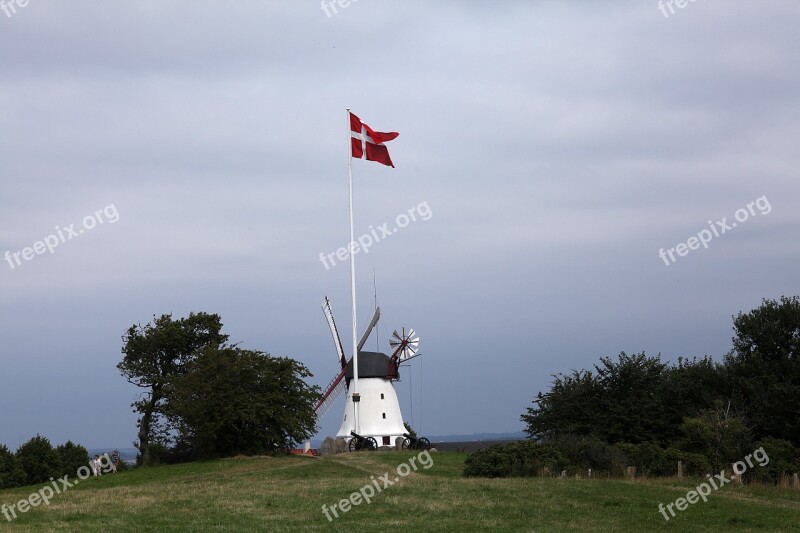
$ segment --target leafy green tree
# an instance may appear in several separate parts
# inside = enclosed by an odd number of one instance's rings
[[[17,450],[16,455],[25,471],[27,484],[34,484],[48,481],[50,477],[58,476],[60,472],[60,459],[58,455],[47,438],[37,434],[37,435],[24,444]]]
[[[554,375],[551,390],[545,393],[539,392],[533,406],[527,409],[527,413],[522,415],[520,419],[528,425],[525,430],[530,438],[541,440],[554,439],[561,436],[575,436],[579,437],[590,436],[595,432],[599,413],[598,407],[601,389],[591,371],[573,371],[570,375],[560,374]]]
[[[685,434],[685,438],[681,448],[689,452],[698,453],[706,457],[715,471],[728,467],[732,463],[738,461],[753,449],[751,434],[744,417],[731,413],[729,408],[718,404],[716,408],[701,411],[697,416],[685,418],[681,427]]]
[[[797,430],[800,425],[800,298],[796,297],[783,297],[778,301],[765,299],[760,307],[747,313],[740,313],[734,319],[733,349],[726,357],[725,361],[735,393],[736,406],[744,412],[752,426],[755,439],[769,437],[791,441],[795,447],[800,446],[800,434]]]
[[[284,449],[311,436],[316,428],[316,417],[313,409],[320,396],[318,386],[309,387],[303,379],[312,375],[304,365],[289,358],[277,358],[261,352],[231,347],[217,348],[209,346],[187,365],[186,371],[173,379],[170,390],[170,415],[180,433],[180,441],[187,443],[199,458],[221,457],[239,454],[256,454]]]
[[[653,442],[665,447],[675,444],[684,437],[681,427],[685,416],[694,416],[702,410],[712,408],[717,399],[730,396],[730,386],[725,369],[708,358],[688,360],[680,357],[677,365],[671,366],[661,361],[659,356],[649,357],[644,354],[627,355],[623,351],[616,360],[608,357],[602,358],[593,371],[574,371],[568,375],[556,375],[550,392],[538,394],[534,404],[521,418],[526,424],[526,431],[531,438],[548,441],[563,438],[571,439],[582,438],[601,440],[608,443],[635,443]]]
[[[597,382],[602,391],[597,408],[599,412],[597,434],[602,440],[612,444],[620,442],[634,443],[647,442],[664,442],[670,434],[668,404],[659,392],[663,389],[667,366],[660,361],[660,356],[648,357],[644,353],[631,355],[621,352],[616,362],[609,357],[601,358],[600,365],[594,365],[597,372]]]
[[[89,460],[89,455],[87,449],[83,446],[72,443],[72,441],[68,441],[67,443],[57,446],[55,450],[59,458],[59,475],[69,475],[74,476],[80,467],[84,466],[88,466]]]
[[[684,436],[681,425],[686,417],[696,416],[703,410],[714,409],[719,402],[730,400],[732,392],[728,374],[723,366],[713,361],[710,357],[687,359],[679,356],[677,365],[665,368],[664,378],[657,393],[663,403],[668,423],[664,437],[661,444],[665,446],[676,445]]]
[[[8,449],[7,446],[0,444],[0,489],[7,488],[11,488],[24,485],[27,481],[27,477],[22,465],[17,456]]]
[[[184,374],[187,367],[203,347],[218,347],[228,341],[228,335],[221,334],[222,324],[219,315],[200,312],[175,321],[170,314],[155,318],[152,324],[131,326],[123,337],[123,359],[117,366],[124,377],[131,383],[146,390],[141,397],[131,405],[139,414],[137,447],[139,451],[138,462],[146,466],[151,464],[150,449],[152,442],[164,442],[169,429],[165,424],[164,414],[169,402],[167,391],[173,379]]]

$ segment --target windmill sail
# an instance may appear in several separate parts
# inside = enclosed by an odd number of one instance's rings
[[[380,307],[377,307],[374,314],[372,319],[365,331],[361,339],[358,344],[358,351],[360,352],[362,349],[372,331],[380,318]]]
[[[329,300],[326,295],[322,308],[330,329],[337,351],[339,361],[341,369],[345,369],[347,365],[347,361],[333,316]]]
[[[328,411],[335,403],[338,397],[347,389],[345,377],[346,370],[342,368],[342,371],[334,378],[326,389],[324,394],[317,404],[314,409],[318,420],[321,420]]]

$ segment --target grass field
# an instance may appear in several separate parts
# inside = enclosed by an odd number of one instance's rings
[[[467,479],[460,476],[466,454],[445,452],[431,454],[434,463],[428,469],[420,468],[389,487],[381,490],[369,504],[363,502],[329,522],[321,508],[336,503],[388,472],[393,482],[399,466],[416,454],[395,452],[368,452],[321,458],[288,456],[232,459],[153,468],[89,479],[51,499],[50,506],[39,505],[9,522],[0,514],[0,531],[291,531],[295,530],[376,531],[800,531],[800,492],[769,487],[728,485],[711,494],[707,503],[700,501],[666,522],[658,510],[658,502],[671,503],[700,482],[670,480],[504,479]],[[0,491],[0,504],[12,505],[42,487],[38,486]]]

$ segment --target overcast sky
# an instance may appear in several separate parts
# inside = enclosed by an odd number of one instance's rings
[[[0,255],[0,359],[0,442],[15,448],[38,432],[57,444],[71,439],[89,447],[130,447],[137,429],[130,405],[138,392],[117,371],[125,328],[167,312],[181,318],[194,310],[220,314],[232,342],[299,360],[315,374],[311,381],[324,387],[336,373],[336,354],[319,304],[328,294],[349,352],[349,271],[346,262],[326,269],[319,257],[348,243],[346,106],[376,130],[401,132],[388,146],[396,169],[356,159],[353,163],[357,237],[386,223],[392,229],[412,207],[425,214],[356,256],[360,331],[372,312],[376,287],[384,319],[367,348],[388,351],[388,334],[402,325],[416,328],[424,355],[402,370],[397,388],[405,418],[424,434],[520,431],[519,417],[556,373],[591,367],[600,357],[645,351],[673,362],[680,356],[722,356],[731,348],[732,315],[758,306],[761,299],[800,294],[800,183],[800,4],[794,1],[702,0],[661,12],[657,0],[602,2],[434,2],[362,0],[326,13],[318,1],[32,1],[0,15]],[[344,410],[341,399],[322,422],[320,437],[336,433]],[[52,236],[53,250],[23,251]]]

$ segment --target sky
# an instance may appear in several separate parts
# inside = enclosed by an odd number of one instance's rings
[[[401,133],[387,145],[396,168],[353,160],[355,236],[383,236],[355,255],[360,333],[378,302],[384,317],[366,348],[387,352],[391,330],[405,326],[418,331],[422,355],[403,367],[397,389],[404,417],[423,435],[521,431],[520,416],[557,373],[592,367],[601,357],[643,352],[673,362],[679,357],[722,357],[731,349],[732,316],[756,308],[764,298],[799,295],[800,164],[800,4],[793,1],[697,0],[680,8],[671,2],[643,1],[436,2],[371,0],[321,4],[314,1],[28,1],[6,3],[0,19],[0,441],[13,449],[38,433],[58,444],[71,439],[88,447],[130,447],[137,433],[131,405],[141,391],[125,381],[117,371],[125,329],[170,312],[176,319],[198,311],[219,314],[232,343],[301,361],[314,373],[308,382],[324,387],[336,373],[336,354],[320,305],[329,295],[346,350],[350,351],[350,267],[334,253],[348,243],[348,107],[375,130]],[[320,424],[319,439],[337,432],[344,407],[342,398]]]

